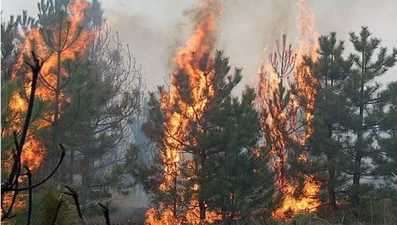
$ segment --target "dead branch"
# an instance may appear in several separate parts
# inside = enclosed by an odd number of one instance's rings
[[[111,225],[110,219],[110,215],[108,206],[103,204],[104,203],[100,203],[99,201],[98,205],[101,206],[105,219],[106,223],[106,225]]]
[[[78,197],[78,193],[72,188],[68,186],[65,185],[64,187],[67,188],[69,192],[63,192],[66,194],[72,196],[72,197],[74,201],[75,205],[78,215],[81,220],[82,224],[85,224],[82,213],[80,206]]]
[[[2,212],[1,221],[12,218],[13,217],[12,212],[17,200],[17,197],[21,191],[25,191],[28,190],[28,211],[27,224],[31,224],[32,202],[32,194],[33,189],[41,185],[54,175],[63,161],[65,154],[64,146],[60,145],[62,152],[60,160],[58,164],[50,174],[44,179],[36,184],[32,185],[32,172],[26,165],[22,165],[21,161],[23,150],[32,116],[33,109],[38,78],[44,62],[39,60],[36,54],[32,51],[32,55],[33,63],[25,61],[25,63],[29,66],[32,73],[31,89],[29,99],[28,106],[23,127],[19,141],[18,140],[18,136],[16,131],[13,132],[15,148],[11,150],[12,152],[12,160],[13,160],[8,179],[1,183],[1,206]],[[24,175],[28,176],[28,186],[20,188],[20,177]],[[9,193],[11,194],[11,201],[6,207],[4,194]],[[21,173],[23,167],[27,172],[24,174]]]

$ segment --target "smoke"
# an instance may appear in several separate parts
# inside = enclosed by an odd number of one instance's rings
[[[252,77],[255,76],[262,62],[267,59],[268,55],[275,51],[275,45],[276,41],[281,40],[283,34],[288,34],[288,42],[297,48],[299,37],[298,23],[299,9],[295,0],[262,1],[258,0],[250,1],[237,0],[232,3],[228,4],[224,11],[225,11],[221,25],[221,30],[219,48],[225,50],[225,55],[230,56],[230,62],[232,66],[243,68],[243,79],[236,92],[240,92],[244,85],[251,83]],[[291,39],[296,42],[291,43]]]
[[[153,0],[142,1],[138,0],[118,0],[114,5],[112,1],[104,1],[105,14],[113,30],[118,30],[123,40],[129,44],[138,61],[146,72],[147,86],[149,90],[154,90],[155,86],[166,83],[172,70],[170,60],[178,47],[184,46],[193,28],[190,18],[193,5],[200,1],[190,0],[186,1],[170,0],[165,1]],[[266,59],[268,54],[275,50],[275,42],[281,39],[282,34],[287,34],[287,41],[297,50],[299,38],[299,8],[296,0],[252,0],[248,1],[240,0],[221,0],[224,6],[217,25],[217,49],[224,50],[226,56],[230,56],[230,64],[234,67],[243,68],[243,80],[238,88],[242,88],[256,73],[262,61]],[[332,31],[337,31],[338,37],[346,41],[346,52],[351,52],[348,33],[352,31],[359,32],[363,25],[368,26],[374,36],[382,38],[382,46],[397,46],[397,28],[390,25],[390,21],[394,20],[397,12],[397,2],[393,0],[386,0],[376,4],[370,0],[342,1],[344,0],[323,1],[306,0],[307,10],[315,14],[315,30],[320,34],[327,34]],[[384,80],[391,80],[391,75],[385,76]]]
[[[354,52],[353,47],[349,40],[349,32],[359,33],[362,26],[367,26],[373,37],[382,39],[381,46],[387,46],[390,54],[392,48],[397,46],[397,26],[393,25],[393,21],[395,21],[397,13],[397,1],[393,0],[386,0],[377,2],[370,0],[356,0],[346,1],[342,0],[326,1],[319,1],[309,0],[308,5],[313,8],[316,15],[316,30],[321,34],[329,34],[329,32],[333,31],[337,32],[338,38],[344,40],[346,49],[345,51],[346,55]],[[384,84],[394,80],[396,81],[397,67],[394,67],[376,81]]]
[[[117,0],[119,1],[106,1],[101,4],[105,10],[104,15],[109,26],[113,31],[117,31],[124,44],[128,44],[131,51],[136,58],[138,64],[142,64],[142,69],[145,74],[145,78],[148,90],[153,91],[157,85],[164,85],[168,81],[171,71],[169,68],[169,63],[175,47],[180,43],[184,29],[179,25],[183,18],[182,12],[191,6],[195,2],[173,0],[161,1]]]
[[[184,12],[184,15],[188,20],[180,25],[185,28],[178,34],[186,34],[182,41],[180,38],[180,43],[175,46],[174,45],[175,51],[172,58],[177,67],[176,69],[187,66],[181,64],[187,55],[191,55],[192,51],[200,55],[199,58],[203,54],[214,51],[217,41],[218,36],[217,29],[217,23],[222,11],[222,5],[218,1],[214,0],[206,0],[200,2],[196,4],[190,9]]]
[[[176,46],[181,46],[186,40],[186,35],[181,35],[189,28],[179,24],[189,20],[183,14],[199,0],[169,0],[165,1],[157,0],[102,0],[102,5],[105,11],[104,15],[113,31],[117,30],[124,44],[128,43],[138,62],[146,73],[147,86],[149,90],[154,90],[156,85],[164,84],[171,72],[169,61],[173,54]],[[244,76],[242,83],[246,83],[251,76],[255,75],[261,62],[273,49],[276,40],[281,39],[282,34],[288,34],[288,42],[297,48],[296,39],[299,35],[297,27],[299,12],[296,0],[219,0],[225,5],[219,23],[217,49],[224,50],[226,56],[230,57],[231,66],[242,67]],[[326,1],[306,0],[307,8],[315,14],[315,30],[320,34],[327,34],[332,31],[336,31],[339,38],[346,41],[346,53],[354,50],[350,47],[348,32],[359,32],[362,26],[368,26],[373,35],[382,39],[382,46],[392,47],[397,45],[397,27],[393,25],[397,12],[397,1],[393,0],[374,1],[370,0],[340,0]],[[37,12],[36,1],[13,0],[11,4],[7,4],[7,0],[2,3],[2,20],[8,20],[10,14],[20,14],[22,9],[27,9],[30,16],[34,16]],[[397,74],[397,68],[393,68],[382,78],[383,82],[393,80],[393,74]],[[267,45],[268,52],[263,51]]]
[[[102,6],[109,26],[113,32],[117,31],[123,44],[127,44],[145,73],[148,90],[153,91],[156,85],[163,85],[167,83],[170,75],[173,71],[170,62],[177,48],[184,45],[193,29],[189,15],[191,15],[190,9],[199,0],[102,0]],[[224,50],[226,56],[230,56],[230,65],[241,68],[244,76],[239,88],[241,89],[255,75],[261,63],[270,52],[274,51],[275,41],[281,39],[281,34],[287,34],[289,43],[296,49],[298,45],[299,32],[298,25],[299,10],[296,0],[222,0],[224,6],[217,24],[217,49]],[[327,1],[307,0],[306,4],[309,10],[315,14],[315,30],[320,34],[327,34],[332,31],[336,31],[340,39],[345,40],[347,54],[353,51],[349,39],[348,32],[359,32],[362,26],[368,26],[373,35],[382,39],[382,46],[397,47],[397,27],[395,23],[397,12],[397,0],[391,0],[376,1],[370,0],[339,0]],[[19,15],[23,9],[29,10],[27,15],[35,17],[37,12],[36,1],[16,0],[4,0],[2,4],[2,21],[7,21],[10,15]],[[396,80],[397,66],[389,71],[379,81],[383,83]],[[139,193],[134,197],[125,200],[140,207],[145,205],[146,201]]]

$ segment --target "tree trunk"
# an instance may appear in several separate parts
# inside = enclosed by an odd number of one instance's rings
[[[200,218],[200,222],[201,224],[205,224],[206,214],[205,198],[201,195],[200,190],[198,191],[199,195],[199,204]],[[205,169],[206,153],[203,149],[200,155],[200,170],[203,170],[204,167]],[[202,177],[198,179],[202,181],[200,182],[205,182],[206,178],[204,177]],[[200,185],[199,188],[202,188],[202,184],[198,184]],[[203,176],[202,174],[201,176]]]
[[[52,153],[56,152],[58,150],[57,145],[60,144],[59,141],[59,118],[60,110],[59,112],[60,98],[60,87],[61,77],[60,79],[61,73],[61,54],[62,53],[58,52],[57,59],[58,60],[57,65],[57,71],[55,72],[56,78],[56,84],[54,92],[55,92],[54,107],[54,115],[52,123],[52,129],[51,148],[53,148],[49,151]],[[55,154],[50,154],[50,164],[53,169],[57,163],[57,155]],[[54,174],[54,178],[59,179],[63,182],[66,180],[62,179],[62,174],[60,177],[59,173],[64,174],[62,170],[66,170],[64,169],[66,168],[62,167]]]
[[[365,54],[363,51],[362,56],[362,65],[363,65],[361,73],[360,97],[359,108],[359,118],[360,126],[358,130],[357,130],[355,150],[353,174],[353,180],[351,198],[351,202],[352,206],[358,206],[360,203],[360,195],[359,197],[360,189],[361,167],[362,153],[364,146],[363,142],[364,128],[364,109],[365,105],[364,100],[364,76],[366,73],[366,66],[365,68],[366,62]]]
[[[329,182],[327,186],[328,195],[329,201],[330,206],[333,211],[337,210],[336,198],[335,191],[335,169],[332,167],[334,166],[330,166],[328,170],[329,176]],[[331,163],[333,163],[332,161]]]
[[[362,158],[361,154],[362,140],[362,132],[358,132],[360,133],[357,136],[356,154],[355,157],[353,175],[353,182],[352,187],[351,202],[352,206],[358,206],[360,203],[360,190],[361,166],[361,162]]]
[[[328,168],[328,174],[329,178],[327,188],[328,196],[328,200],[332,211],[338,210],[337,209],[336,198],[335,191],[335,187],[336,181],[334,163],[334,158],[331,152],[327,154]],[[328,124],[328,136],[331,140],[332,138],[332,123],[330,124]]]
[[[90,164],[90,160],[88,155],[87,154],[83,154],[83,157],[81,169],[82,169],[81,178],[82,187],[85,193],[80,196],[82,196],[81,203],[82,207],[85,208],[87,207],[88,198],[87,197],[89,193],[88,193],[91,181],[90,176],[89,168]]]
[[[68,170],[68,181],[69,185],[73,184],[74,168],[75,160],[74,153],[75,153],[74,149],[70,149],[69,165]]]
[[[178,173],[174,172],[176,173],[172,176],[174,177],[173,182],[174,195],[173,202],[173,215],[175,220],[177,221],[177,176],[176,174]],[[175,165],[175,169],[177,169],[176,164]]]

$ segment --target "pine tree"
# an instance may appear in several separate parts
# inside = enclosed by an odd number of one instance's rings
[[[290,177],[295,175],[288,173],[288,154],[291,149],[296,143],[293,136],[295,135],[298,129],[297,124],[297,109],[295,99],[291,90],[294,88],[291,79],[295,69],[296,59],[296,55],[292,51],[292,46],[287,44],[287,36],[283,35],[282,44],[277,40],[277,51],[269,55],[269,60],[270,66],[262,65],[259,77],[259,81],[257,95],[257,103],[259,110],[262,127],[266,142],[265,145],[270,147],[272,156],[271,163],[273,168],[276,172],[278,185],[282,187],[288,183]]]
[[[10,149],[13,145],[13,136],[10,131],[11,127],[16,123],[12,122],[19,119],[17,118],[23,118],[23,112],[16,112],[13,110],[12,101],[15,101],[14,95],[18,90],[21,94],[20,95],[26,102],[28,98],[24,90],[20,90],[20,86],[22,86],[25,74],[29,72],[18,67],[18,57],[21,53],[21,49],[18,47],[24,40],[27,31],[37,27],[37,21],[27,15],[27,11],[23,10],[22,15],[15,16],[11,15],[10,20],[6,22],[2,21],[1,26],[1,35],[2,39],[1,44],[1,106],[1,119],[2,129],[1,133],[2,137],[1,148],[3,158],[7,154],[5,151]],[[14,70],[21,70],[21,76],[13,76]]]
[[[350,195],[351,204],[358,207],[360,203],[360,195],[362,194],[361,185],[361,180],[362,176],[370,172],[370,166],[363,160],[367,159],[375,153],[372,145],[375,136],[370,134],[371,130],[378,125],[374,119],[374,105],[380,100],[377,96],[380,86],[375,80],[386,72],[389,68],[393,67],[397,59],[397,49],[393,49],[391,55],[387,54],[387,48],[380,46],[381,40],[372,36],[367,27],[363,27],[358,35],[353,32],[350,33],[350,40],[358,54],[353,55],[354,65],[354,71],[348,76],[348,81],[344,87],[344,91],[347,96],[349,105],[348,105],[351,117],[349,127],[349,135],[351,135],[348,152],[352,158],[352,162],[349,173],[352,174],[352,183]],[[373,59],[376,49],[379,49],[376,59]]]
[[[162,127],[166,118],[166,112],[161,107],[161,101],[152,93],[149,105],[149,119],[143,126],[143,130],[151,140],[157,144],[155,157],[148,165],[142,164],[135,169],[135,175],[146,191],[152,196],[154,201],[161,202],[169,206],[174,215],[175,219],[186,216],[187,211],[197,210],[199,214],[199,221],[204,222],[208,213],[213,210],[221,210],[224,219],[246,218],[254,209],[258,209],[268,202],[258,200],[271,196],[274,178],[266,164],[267,155],[259,149],[258,142],[260,135],[260,129],[257,113],[252,106],[254,97],[253,90],[247,89],[240,100],[231,96],[231,92],[241,79],[241,70],[236,69],[234,75],[228,75],[230,68],[228,61],[221,52],[217,53],[213,60],[207,55],[194,61],[199,63],[203,76],[213,77],[207,80],[208,91],[204,90],[204,105],[202,115],[195,114],[188,122],[183,140],[176,140],[182,144],[180,151],[180,161],[174,163],[179,172],[168,174],[164,169],[164,163],[165,155],[164,148],[168,143],[163,140],[169,134],[165,128],[159,131],[158,127]],[[189,75],[183,69],[175,73],[177,90],[183,102],[191,107],[194,102],[192,98],[196,83],[189,83]],[[160,188],[167,178],[165,176],[172,176],[173,182],[168,189]],[[167,94],[164,89],[160,89],[159,96]],[[177,105],[173,110],[180,111]],[[265,180],[269,185],[264,186]],[[210,89],[214,90],[212,95]]]
[[[127,47],[123,46],[117,36],[113,37],[103,26],[102,9],[96,0],[91,5],[84,9],[85,15],[79,28],[83,36],[88,34],[92,37],[85,43],[86,51],[75,59],[69,58],[62,59],[61,67],[68,78],[62,91],[67,100],[62,103],[62,115],[59,121],[59,139],[64,140],[70,149],[69,159],[63,168],[62,176],[68,179],[64,181],[70,185],[76,183],[74,177],[81,176],[81,183],[75,184],[82,197],[81,204],[85,207],[89,205],[97,207],[92,201],[102,201],[112,197],[111,190],[126,194],[132,183],[124,175],[125,169],[119,165],[125,161],[124,154],[129,148],[132,141],[127,138],[132,134],[127,121],[135,117],[141,105],[142,74],[136,63],[135,59]],[[56,1],[54,5],[60,5]]]
[[[10,104],[13,94],[17,88],[18,85],[21,81],[17,79],[12,79],[12,72],[13,66],[16,61],[16,57],[19,53],[16,41],[21,35],[18,31],[18,24],[14,20],[12,16],[9,22],[1,22],[1,38],[2,36],[1,49],[2,52],[1,57],[1,122],[2,126],[1,135],[1,150],[3,158],[5,154],[5,149],[9,149],[13,144],[13,139],[11,134],[6,134],[6,130],[10,129],[9,125],[11,125],[10,121],[12,121],[14,116],[10,115],[12,113],[12,109],[10,108]]]
[[[326,190],[327,194],[327,202],[332,210],[337,210],[337,194],[342,184],[346,181],[343,175],[345,165],[347,160],[344,156],[343,151],[343,143],[338,139],[344,132],[344,123],[343,118],[347,116],[348,111],[344,107],[346,104],[346,99],[342,92],[343,85],[349,73],[352,64],[350,60],[345,60],[342,55],[344,50],[344,41],[337,41],[336,33],[333,32],[328,35],[319,37],[319,58],[313,66],[314,74],[319,82],[318,83],[315,106],[313,128],[313,133],[310,138],[309,144],[309,151],[315,159],[317,166],[312,168],[312,170],[323,171],[327,171],[326,174],[320,175],[319,179]]]
[[[119,42],[116,49],[108,49],[111,44],[110,37],[98,36],[94,45],[106,46],[102,48],[92,47],[89,53],[89,60],[83,64],[69,62],[69,68],[76,72],[75,78],[70,81],[70,85],[65,90],[70,100],[69,104],[65,105],[64,117],[60,121],[69,129],[65,129],[65,139],[72,148],[68,167],[76,169],[67,169],[69,182],[73,183],[73,177],[79,174],[82,178],[81,191],[87,194],[82,204],[96,200],[111,198],[110,189],[115,190],[125,194],[132,182],[124,177],[125,170],[118,164],[123,164],[125,160],[124,155],[134,140],[129,139],[132,133],[128,121],[136,117],[136,114],[141,106],[141,90],[138,85],[142,82],[142,75],[131,54]]]
[[[68,103],[66,95],[66,90],[69,83],[73,83],[73,79],[79,76],[78,72],[82,72],[76,68],[79,60],[80,67],[84,67],[82,61],[86,60],[87,45],[92,41],[93,35],[90,28],[86,27],[83,20],[77,17],[81,16],[89,8],[88,4],[78,10],[72,9],[72,4],[78,4],[65,0],[51,0],[47,1],[42,1],[38,5],[39,12],[38,16],[41,27],[39,37],[42,40],[36,40],[44,43],[35,43],[40,47],[48,54],[49,60],[51,60],[51,67],[49,71],[45,71],[42,76],[42,86],[45,91],[52,94],[53,98],[48,102],[49,106],[48,111],[51,111],[52,117],[49,121],[49,127],[48,134],[42,138],[48,140],[46,144],[47,148],[50,149],[62,140],[61,134],[66,131],[61,122],[61,116],[65,107]],[[49,165],[52,165],[54,160],[50,151],[49,158]]]
[[[396,150],[397,146],[397,117],[396,119],[397,111],[397,82],[395,81],[388,85],[386,90],[382,91],[379,96],[380,100],[376,108],[377,121],[379,122],[379,135],[376,136],[376,139],[379,144],[379,149],[373,157],[376,167],[374,172],[375,176],[381,176],[385,181],[385,187],[396,184],[397,170],[397,154]]]
[[[207,114],[209,118],[205,117],[204,121],[211,121],[210,126],[215,128],[208,130],[208,133],[202,133],[202,143],[206,143],[207,149],[214,149],[217,154],[210,156],[204,171],[201,192],[208,205],[209,210],[220,210],[222,213],[222,221],[231,221],[240,219],[245,220],[253,216],[264,215],[268,215],[272,208],[271,204],[273,200],[275,188],[274,183],[275,179],[273,174],[268,167],[269,159],[269,152],[265,149],[260,149],[258,144],[261,132],[261,128],[259,122],[259,115],[253,107],[255,95],[253,89],[246,89],[242,96],[241,101],[236,98],[227,99],[218,106],[216,111],[209,110]]]
[[[42,0],[38,5],[39,9],[39,18],[37,23],[33,23],[31,19],[25,19],[27,24],[37,24],[38,27],[24,25],[24,35],[19,39],[24,51],[36,50],[40,52],[40,56],[46,63],[39,78],[38,91],[32,122],[32,132],[27,137],[33,137],[41,144],[36,158],[43,157],[48,154],[47,160],[36,167],[42,166],[43,176],[53,168],[51,164],[58,161],[53,146],[62,143],[68,148],[67,161],[58,172],[57,178],[69,185],[76,185],[83,198],[81,202],[85,204],[91,199],[102,200],[110,197],[110,189],[117,189],[124,193],[126,188],[130,183],[118,166],[124,161],[123,154],[130,146],[128,120],[134,117],[136,112],[140,106],[142,81],[142,75],[129,49],[124,47],[117,38],[113,39],[107,31],[103,31],[103,23],[102,12],[99,2],[94,0],[92,4],[85,1],[51,0],[47,1]],[[16,83],[15,88],[8,94],[12,96],[21,96],[22,102],[26,101],[25,96],[25,87],[29,80],[20,64],[24,59],[23,52],[13,55],[18,63],[13,68],[14,75],[11,81]],[[6,114],[2,112],[2,122],[6,121],[2,127],[13,127],[16,120],[11,118],[15,114]],[[1,42],[4,49],[10,52],[9,42]],[[80,4],[80,10],[73,9],[72,4]],[[82,177],[81,183],[75,179],[76,175]],[[112,40],[116,40],[116,48],[112,48]],[[12,98],[8,102],[7,107],[14,104]],[[11,36],[14,29],[8,29]],[[95,186],[95,192],[88,191]],[[25,21],[22,17],[18,17],[20,21]],[[2,26],[2,30],[7,31],[6,27]],[[2,70],[2,78],[6,77]],[[12,136],[12,131],[7,133]],[[2,132],[2,143],[4,137]]]

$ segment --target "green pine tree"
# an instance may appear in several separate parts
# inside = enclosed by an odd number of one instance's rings
[[[345,60],[343,57],[344,45],[344,41],[337,41],[336,33],[333,32],[328,35],[319,37],[319,55],[318,59],[314,65],[313,71],[318,81],[313,124],[313,132],[308,143],[309,147],[309,151],[315,159],[317,166],[310,168],[316,171],[327,171],[318,177],[327,193],[326,200],[332,210],[337,210],[337,194],[342,190],[340,189],[347,179],[342,175],[345,170],[347,159],[344,154],[343,144],[339,139],[340,135],[343,135],[344,129],[344,119],[349,111],[343,106],[346,106],[346,99],[342,92],[343,85],[349,73],[352,65],[351,60]]]
[[[363,193],[361,181],[362,176],[370,173],[371,169],[365,160],[376,153],[372,144],[374,143],[374,135],[371,135],[371,131],[378,125],[374,119],[374,106],[379,100],[378,96],[380,85],[375,79],[381,76],[390,68],[394,66],[397,59],[397,49],[393,49],[391,54],[387,54],[387,48],[380,46],[381,40],[372,36],[367,27],[363,27],[358,35],[352,31],[350,34],[350,39],[357,54],[352,55],[354,62],[353,72],[349,74],[348,80],[344,88],[344,92],[348,99],[348,105],[350,113],[350,124],[348,124],[349,134],[348,153],[352,159],[350,170],[346,172],[352,175],[352,184],[350,194],[350,201],[353,206],[360,206],[360,197]],[[376,49],[378,51],[375,57]]]
[[[386,182],[384,187],[388,187],[391,185],[396,184],[397,180],[397,154],[396,150],[397,146],[397,117],[397,82],[395,81],[388,85],[386,90],[382,91],[379,96],[380,97],[380,101],[376,108],[377,114],[377,119],[379,122],[379,135],[375,138],[379,144],[379,150],[373,158],[376,166],[375,175],[383,177]]]
[[[260,149],[258,144],[261,132],[261,128],[259,122],[259,115],[253,107],[255,95],[253,90],[247,88],[243,94],[241,100],[234,98],[227,98],[218,106],[216,111],[209,110],[208,117],[204,117],[204,121],[211,121],[210,126],[214,129],[209,129],[207,133],[202,133],[202,143],[206,143],[207,149],[217,153],[212,156],[208,157],[207,165],[204,169],[201,193],[207,201],[209,210],[220,210],[222,214],[222,221],[245,220],[254,216],[258,218],[258,213],[265,219],[276,204],[272,205],[275,189],[274,183],[275,179],[274,174],[268,167],[269,159],[269,152],[264,149]]]

